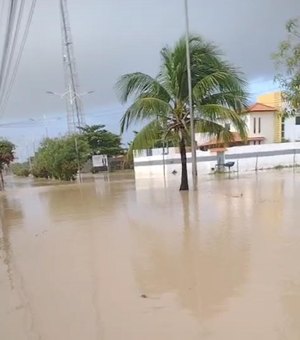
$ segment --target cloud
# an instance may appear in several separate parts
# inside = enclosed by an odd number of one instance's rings
[[[158,71],[160,59],[159,50],[167,44],[172,45],[184,32],[184,9],[183,0],[70,0],[68,4],[79,78],[82,90],[95,90],[95,94],[85,97],[84,101],[86,112],[104,107],[117,105],[117,101],[113,87],[117,79],[121,74],[138,70],[155,75]],[[273,78],[274,70],[270,55],[284,37],[284,24],[291,17],[300,12],[300,0],[254,0],[250,1],[232,0],[217,0],[211,1],[189,0],[191,32],[200,34],[216,43],[224,52],[227,58],[242,70],[250,81],[258,78],[267,81]],[[44,0],[38,2],[29,36],[14,88],[3,120],[7,120],[13,117],[41,117],[45,114],[49,115],[65,112],[64,103],[58,98],[46,95],[45,91],[50,90],[59,92],[64,90],[64,83],[61,52],[61,36],[58,1]],[[116,121],[116,115],[112,115],[111,119]]]

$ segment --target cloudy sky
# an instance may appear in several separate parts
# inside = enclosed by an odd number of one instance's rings
[[[68,4],[81,90],[94,90],[95,93],[84,98],[84,104],[87,123],[101,122],[115,132],[119,131],[119,120],[124,108],[119,105],[113,87],[117,79],[121,74],[134,71],[142,71],[153,75],[157,73],[160,61],[159,50],[167,44],[172,45],[184,32],[184,0],[69,0]],[[63,92],[64,88],[61,49],[61,36],[58,0],[38,0],[26,46],[23,55],[14,87],[4,114],[0,118],[0,124],[15,122],[0,129],[0,134],[10,137],[23,146],[19,151],[21,158],[27,153],[23,145],[28,144],[27,149],[33,148],[39,138],[46,133],[46,126],[50,135],[66,132],[65,108],[64,102],[57,97],[46,95],[47,90]],[[284,26],[287,20],[300,14],[300,0],[294,0],[189,0],[190,20],[191,32],[200,34],[219,45],[228,59],[244,72],[249,82],[253,99],[257,93],[275,90],[273,82],[274,70],[271,55],[285,35]],[[0,40],[3,39],[3,14],[0,13]]]

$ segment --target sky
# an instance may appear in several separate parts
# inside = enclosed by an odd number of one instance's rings
[[[184,19],[184,0],[69,0],[68,5],[80,87],[82,91],[96,91],[92,94],[84,97],[84,108],[87,124],[101,123],[114,132],[119,133],[119,119],[126,108],[119,104],[114,88],[115,83],[120,75],[130,72],[141,71],[155,76],[159,70],[160,58],[160,50],[167,45],[171,46],[185,32]],[[0,116],[0,135],[11,139],[18,145],[17,156],[21,159],[25,158],[37,148],[39,140],[47,134],[51,136],[65,133],[67,129],[64,102],[58,97],[47,95],[46,91],[64,92],[64,78],[62,64],[62,47],[58,0],[37,0],[36,8],[14,86],[5,112]],[[199,34],[218,45],[224,53],[225,57],[243,72],[248,81],[252,101],[260,93],[269,92],[277,88],[273,81],[275,71],[271,56],[285,35],[285,24],[288,19],[300,15],[300,0],[216,0],[212,1],[196,0],[189,0],[190,28],[192,33]],[[3,12],[0,16],[0,39],[3,39]],[[124,136],[124,143],[130,139],[130,133]]]

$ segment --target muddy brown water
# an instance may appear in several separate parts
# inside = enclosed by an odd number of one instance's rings
[[[135,182],[132,177],[108,179],[100,177],[82,184],[43,185],[25,181],[9,188],[0,198],[1,217],[0,238],[0,340],[7,340],[181,340],[207,339],[212,340],[265,340],[300,340],[300,174],[288,171],[265,173],[238,178],[200,181],[198,192],[179,193],[176,181],[166,189],[161,183],[154,180]]]

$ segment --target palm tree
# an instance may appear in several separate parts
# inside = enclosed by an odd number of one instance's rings
[[[190,113],[188,101],[188,89],[186,55],[186,46],[184,38],[180,38],[173,49],[168,47],[161,50],[162,64],[158,76],[154,78],[146,74],[138,72],[123,75],[116,84],[117,89],[121,102],[125,103],[133,96],[133,102],[126,111],[121,120],[121,130],[122,134],[132,124],[143,121],[147,123],[136,136],[131,146],[132,149],[143,149],[152,147],[156,140],[169,139],[176,142],[180,149],[182,169],[180,190],[188,190],[186,147],[190,140]],[[246,83],[239,72],[232,66],[222,59],[222,55],[214,44],[204,41],[200,36],[191,36],[189,40],[191,64],[193,100],[195,119],[195,131],[214,136],[223,141],[229,141],[232,137],[232,133],[224,126],[228,121],[242,137],[246,138],[246,125],[240,114],[247,103]]]

